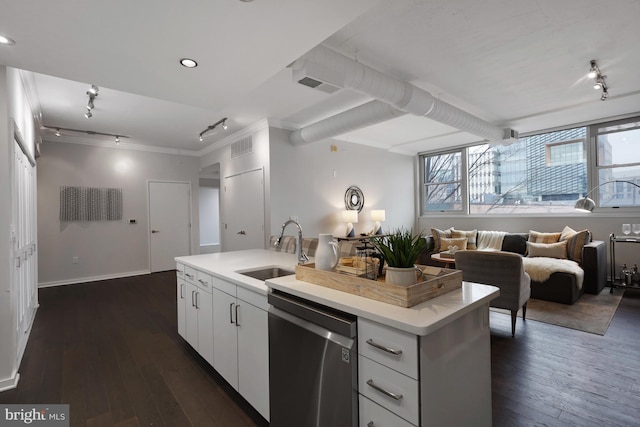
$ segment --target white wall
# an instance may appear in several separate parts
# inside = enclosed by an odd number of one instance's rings
[[[271,164],[271,234],[278,234],[282,223],[292,216],[297,216],[303,229],[305,237],[316,237],[320,233],[343,234],[345,225],[338,214],[345,209],[344,194],[349,186],[356,185],[363,191],[365,202],[358,223],[354,225],[356,233],[370,232],[374,224],[369,217],[372,209],[385,209],[387,218],[382,224],[383,231],[399,227],[412,228],[415,220],[414,185],[414,157],[390,152],[381,149],[335,140],[323,141],[296,147],[289,142],[289,132],[281,129],[270,128]],[[286,234],[295,234],[293,230],[287,230]],[[331,150],[332,145],[336,146],[336,151]]]
[[[191,252],[197,255],[199,246],[198,207],[198,173],[199,161],[196,157],[131,150],[120,148],[52,142],[44,142],[41,147],[41,156],[38,162],[38,223],[39,245],[39,280],[41,286],[66,283],[73,283],[149,272],[148,211],[147,180],[174,181],[188,181],[192,183],[192,213]],[[61,185],[123,188],[123,221],[71,223],[60,223],[59,218],[59,190]],[[75,256],[79,257],[79,264],[73,264],[71,260]],[[137,224],[129,224],[129,219],[135,219]]]

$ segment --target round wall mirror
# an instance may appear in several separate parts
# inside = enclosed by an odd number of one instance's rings
[[[350,186],[345,193],[345,206],[347,210],[356,210],[359,212],[363,209],[364,203],[364,196],[360,188],[356,186]]]

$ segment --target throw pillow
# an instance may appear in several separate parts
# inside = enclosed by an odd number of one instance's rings
[[[561,233],[546,233],[529,230],[529,242],[538,243],[556,243],[560,240]]]
[[[527,247],[526,245],[528,237],[527,233],[509,233],[504,236],[501,249],[506,252],[517,253],[521,255],[525,255]]]
[[[562,259],[567,259],[567,241],[552,243],[541,243],[527,242],[527,251],[528,253],[527,257],[544,257]]]
[[[477,230],[472,230],[468,231],[451,229],[451,238],[467,238],[466,250],[477,250]],[[465,248],[460,248],[463,249]]]
[[[433,228],[431,230],[434,243],[434,252],[440,252],[445,249],[442,249],[441,240],[443,238],[451,238],[451,229],[445,230],[444,231],[439,229]]]
[[[586,229],[578,232],[567,226],[566,225],[561,234],[559,241],[567,241],[567,257],[572,260],[580,264],[582,260],[582,250],[585,244],[589,243],[591,240],[591,234],[590,230]]]
[[[448,251],[450,246],[457,246],[458,250],[464,250],[467,246],[467,240],[466,236],[461,238],[442,238],[441,241],[441,251]]]

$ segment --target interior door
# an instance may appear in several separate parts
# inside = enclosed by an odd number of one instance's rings
[[[224,238],[223,244],[225,251],[264,248],[265,237],[264,232],[264,189],[263,170],[259,169],[224,178],[225,211]]]
[[[149,181],[149,232],[150,254],[150,271],[155,272],[175,269],[175,257],[180,256],[190,255],[191,203],[191,184],[187,182],[163,182]]]

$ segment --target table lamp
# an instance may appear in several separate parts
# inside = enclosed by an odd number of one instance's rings
[[[354,237],[355,235],[353,224],[358,222],[358,210],[346,210],[342,212],[342,216],[343,222],[347,223],[345,234],[345,237]]]
[[[382,234],[381,226],[380,222],[385,220],[385,210],[372,210],[371,213],[371,220],[375,221],[374,228],[371,234],[377,235]]]

